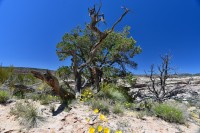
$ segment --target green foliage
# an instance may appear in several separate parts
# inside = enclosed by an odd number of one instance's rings
[[[138,110],[139,109],[140,110],[147,111],[151,111],[154,104],[152,100],[146,100],[141,102],[137,105]]]
[[[39,101],[40,99],[40,103],[43,105],[49,104],[53,102],[59,101],[60,100],[59,97],[50,95],[41,95]]]
[[[13,96],[18,99],[24,99],[25,97],[25,92],[23,91],[17,91]]]
[[[46,105],[54,102],[62,100],[59,98],[60,97],[49,95],[51,94],[32,94],[28,97],[26,98],[33,99],[35,101],[41,101],[39,102],[43,105]]]
[[[44,121],[44,118],[41,116],[40,115],[37,108],[36,107],[36,106],[30,103],[25,103],[17,102],[13,108],[12,107],[10,112],[12,115],[16,115],[18,117],[22,118],[21,120],[21,124],[22,124],[28,128],[32,128],[37,127],[40,122]]]
[[[112,76],[121,75],[125,73],[126,73],[126,67],[128,66],[132,68],[136,68],[137,64],[133,59],[137,54],[141,53],[141,49],[140,47],[135,45],[136,41],[130,35],[130,27],[126,26],[123,31],[117,32],[113,32],[107,36],[107,38],[101,43],[103,43],[100,48],[96,51],[95,56],[93,59],[92,66],[95,65],[95,67],[99,68],[99,67],[103,68],[104,76],[106,78],[108,78]],[[77,27],[69,33],[67,33],[63,36],[62,41],[57,44],[57,54],[60,60],[64,60],[67,58],[71,58],[72,62],[70,68],[76,68],[80,66],[81,64],[86,63],[88,59],[90,59],[90,51],[94,44],[99,41],[99,38],[94,35],[93,32],[86,28],[84,29],[79,28],[81,27]],[[61,67],[58,71],[58,75],[62,75],[64,73],[68,72],[65,67]],[[84,74],[89,71],[85,67],[83,70]],[[75,61],[74,59],[76,59],[76,63]]]
[[[25,114],[26,112],[26,107],[28,106],[24,106],[22,102],[17,102],[14,107],[11,108],[10,112],[12,115],[16,115],[18,117],[24,116],[22,115]]]
[[[82,91],[82,92],[80,101],[84,101],[85,102],[91,100],[94,96],[93,91],[89,88],[87,88]]]
[[[109,101],[105,99],[103,100],[98,99],[97,101],[97,99],[93,99],[90,104],[91,104],[93,111],[94,109],[98,109],[104,114],[109,114],[110,107],[109,102]]]
[[[128,83],[129,84],[133,87],[136,83],[137,79],[135,76],[129,73],[128,75],[127,73],[127,76],[125,78]]]
[[[134,37],[130,37],[130,28],[129,26],[125,26],[123,31],[119,32],[113,32],[110,34],[108,36],[104,42],[102,49],[102,52],[100,58],[104,59],[105,55],[107,57],[106,60],[106,62],[111,62],[109,63],[112,67],[115,63],[116,64],[119,66],[122,71],[125,71],[125,67],[128,66],[134,68],[138,65],[134,62],[133,57],[136,55],[142,52],[140,47],[135,45],[136,43],[136,41],[132,38]]]
[[[134,103],[129,102],[125,102],[123,106],[127,109],[130,110],[135,110],[136,106],[136,104]]]
[[[13,66],[7,67],[9,68],[3,68],[1,65],[0,67],[0,86],[2,84],[9,79],[9,78],[13,73],[14,69]]]
[[[108,84],[104,83],[103,85],[102,83],[101,90],[97,96],[100,97],[111,99],[111,100],[120,102],[124,103],[122,102],[129,102],[131,98],[128,94],[127,90],[125,88],[119,87],[118,87],[114,84]]]
[[[119,104],[115,104],[115,105],[112,110],[113,113],[118,114],[123,114],[123,106]]]
[[[170,104],[163,103],[161,104],[156,105],[153,109],[154,114],[158,117],[162,118],[162,119],[167,121],[170,122],[178,123],[183,124],[185,123],[186,119],[184,115],[183,109],[182,111],[180,108],[178,108],[175,106],[170,105]]]
[[[122,88],[117,87],[115,84],[102,84],[102,88],[100,92],[99,92],[93,97],[89,100],[91,105],[93,109],[97,109],[101,110],[104,114],[109,113],[109,110],[112,109],[112,112],[116,114],[123,114],[123,110],[126,108],[129,109],[133,109],[135,107],[133,103],[131,103],[129,99],[130,97],[125,93],[123,92],[126,91]],[[127,103],[126,105],[123,103]]]
[[[0,103],[5,103],[9,98],[9,93],[6,91],[4,91],[0,90]]]
[[[49,87],[47,83],[43,82],[38,86],[37,90],[39,91],[42,92],[48,91],[46,90],[49,89]]]
[[[24,85],[30,85],[35,83],[36,82],[36,78],[31,74],[18,74],[17,73],[16,78],[13,79],[15,83],[21,84]]]
[[[66,66],[62,66],[61,68],[60,66],[56,72],[56,74],[59,78],[64,79],[68,78],[72,73],[72,69],[71,71],[70,67]]]

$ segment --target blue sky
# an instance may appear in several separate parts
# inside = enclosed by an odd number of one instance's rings
[[[131,34],[143,50],[141,54],[135,57],[135,59],[138,64],[138,68],[132,72],[137,73],[142,73],[146,70],[148,70],[151,64],[159,64],[160,60],[159,55],[169,52],[173,55],[172,66],[177,67],[177,72],[200,73],[200,0],[120,0],[102,0],[103,4],[102,11],[105,15],[108,25],[102,27],[108,28],[116,21],[123,11],[120,7],[124,6],[128,7],[131,11],[116,28],[117,31],[122,30],[125,25],[128,25],[132,27]],[[56,54],[56,45],[61,39],[64,34],[78,25],[83,26],[85,23],[90,21],[87,10],[88,7],[93,6],[94,3],[99,3],[99,0],[0,0],[0,63],[4,66],[12,65],[17,66],[56,69],[60,66],[71,64],[68,60],[60,62]]]

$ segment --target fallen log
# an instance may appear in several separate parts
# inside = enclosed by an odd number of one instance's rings
[[[49,70],[47,70],[46,73],[43,74],[39,72],[35,71],[31,71],[31,72],[33,75],[35,77],[41,80],[49,85],[56,93],[56,94],[60,96],[62,100],[68,100],[73,99],[75,98],[75,94],[72,93],[63,88],[59,85],[59,83],[58,79],[54,76],[53,76]]]

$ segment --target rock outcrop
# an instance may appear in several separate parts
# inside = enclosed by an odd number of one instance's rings
[[[174,77],[167,79],[167,85],[166,87],[168,90],[173,89],[178,89],[183,92],[179,94],[178,94],[173,97],[172,98],[184,101],[190,102],[195,104],[199,104],[200,107],[200,76],[185,77],[181,76],[176,76],[178,77]],[[133,86],[127,85],[125,86],[131,87],[130,92],[133,94],[133,97],[137,97],[134,95],[137,95],[139,100],[140,99],[141,99],[144,94],[148,95],[149,91],[148,90],[148,86],[150,83],[150,79],[147,77],[143,76],[139,76],[137,79],[136,84]]]

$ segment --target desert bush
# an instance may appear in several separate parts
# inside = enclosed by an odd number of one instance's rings
[[[26,106],[23,105],[22,102],[17,102],[14,107],[11,108],[10,113],[12,115],[16,115],[18,117],[23,116],[23,115],[26,111]]]
[[[0,103],[5,103],[9,98],[9,93],[6,91],[4,91],[0,90]]]
[[[125,102],[130,101],[130,96],[128,94],[127,90],[123,89],[125,88],[118,87],[114,84],[102,84],[101,88],[102,86],[102,88],[98,95],[97,96],[101,98],[103,97],[104,98],[110,99],[114,101]]]
[[[31,74],[26,74],[27,84],[32,84],[36,83],[37,79]]]
[[[98,109],[104,114],[109,114],[110,107],[109,102],[108,100],[95,100],[95,99],[91,101],[92,110],[93,109]]]
[[[53,96],[48,94],[46,95],[40,95],[38,100],[39,100],[42,105],[44,105],[49,104],[53,102],[60,101],[59,97],[55,96]]]
[[[145,117],[146,113],[145,111],[140,111],[142,112],[138,112],[136,116],[136,118],[143,120],[144,120],[144,115]]]
[[[0,84],[2,84],[9,79],[9,78],[13,73],[13,69],[14,71],[13,66],[8,67],[10,68],[3,68],[0,64]]]
[[[31,74],[18,74],[16,75],[15,76],[15,80],[14,78],[15,82],[16,83],[24,85],[30,85],[35,83],[36,82],[36,78]]]
[[[156,116],[166,121],[171,122],[183,124],[185,123],[187,118],[184,112],[185,111],[187,110],[183,110],[177,106],[172,105],[174,104],[162,103],[162,104],[158,104],[153,107],[153,111]]]
[[[66,66],[62,66],[58,68],[56,72],[56,76],[62,79],[64,79],[69,78],[72,74],[71,69],[70,71],[70,67]]]
[[[14,107],[12,107],[10,112],[11,114],[21,118],[21,121],[20,121],[22,125],[26,126],[28,128],[32,128],[37,127],[39,123],[44,121],[44,118],[41,116],[40,115],[37,108],[36,107],[36,106],[30,103],[25,103],[17,102]]]
[[[137,79],[134,75],[130,74],[128,74],[125,78],[125,79],[128,83],[129,84],[133,87],[136,83]]]
[[[47,83],[43,82],[38,86],[37,91],[38,91],[42,93],[51,93],[52,91],[52,90]]]
[[[33,99],[35,101],[41,101],[39,102],[43,105],[49,104],[53,102],[60,101],[59,97],[50,95],[51,94],[37,94],[33,95],[34,96],[30,99]]]
[[[127,109],[130,110],[135,110],[136,108],[136,104],[131,102],[125,102],[123,106]]]
[[[82,91],[82,92],[80,101],[84,101],[85,102],[91,100],[94,96],[93,91],[91,89],[87,88]]]
[[[123,114],[123,106],[122,106],[119,104],[115,104],[115,105],[112,110],[113,113],[116,114]]]
[[[39,102],[43,105],[45,105],[55,102],[62,100],[57,96],[54,96],[50,94],[41,94],[33,93],[29,93],[28,96],[27,94],[25,98],[28,99],[32,99],[34,101],[41,101]]]

